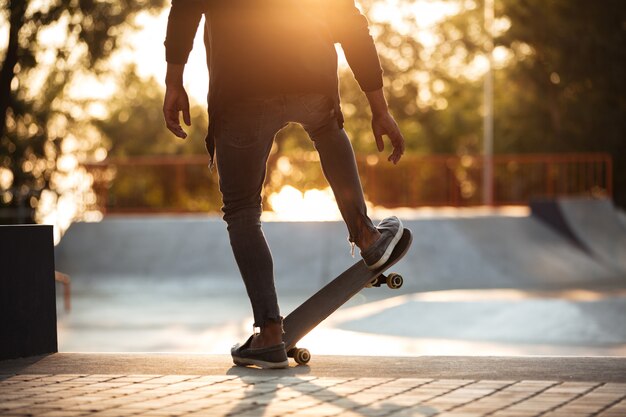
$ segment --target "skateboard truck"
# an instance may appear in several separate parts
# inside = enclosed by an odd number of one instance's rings
[[[388,275],[382,274],[375,278],[366,285],[366,288],[376,287],[380,287],[382,284],[386,284],[390,289],[396,289],[400,288],[403,284],[403,278],[400,274],[394,273],[389,273]]]

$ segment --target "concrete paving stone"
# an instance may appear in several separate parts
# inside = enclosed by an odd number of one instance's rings
[[[471,404],[466,404],[451,411],[455,412],[474,413],[482,415],[480,416],[487,414],[492,413],[502,408],[497,406],[495,407],[485,406],[481,406],[474,403],[469,403]]]
[[[584,395],[583,399],[589,400],[608,401],[620,399],[621,397],[626,396],[626,393],[604,392],[600,391],[600,388],[595,390]]]
[[[568,413],[577,414],[575,413],[590,414],[597,413],[603,409],[604,407],[599,406],[589,407],[570,407],[564,406],[566,407],[559,407],[551,411],[564,413]]]
[[[126,382],[115,382],[108,381],[104,382],[99,382],[92,384],[89,385],[89,388],[95,390],[101,390],[115,388],[120,388],[126,386],[132,385],[132,383]]]
[[[15,414],[8,414],[2,413],[2,417],[24,417],[23,415]]]
[[[283,390],[279,390],[275,395],[276,399],[282,401],[288,401],[293,399],[298,398],[302,395],[298,392],[292,391],[287,392]],[[316,396],[316,398],[323,399],[334,399],[338,397],[334,394],[326,393],[319,396]]]
[[[142,412],[149,410],[159,410],[165,412],[193,412],[199,409],[203,409],[208,407],[205,403],[191,403],[180,403],[168,405],[164,405],[159,407],[147,407],[138,410]]]
[[[338,395],[346,395],[359,392],[363,390],[363,387],[355,386],[348,384],[342,384],[340,385],[334,386],[326,388],[323,388],[323,390],[335,393]],[[306,392],[306,390],[302,390],[303,386],[298,386],[293,388],[301,392]],[[316,390],[310,390],[313,391],[318,391]]]
[[[331,402],[333,405],[341,407],[345,409],[352,409],[361,407],[366,406],[372,403],[372,402],[365,399],[362,401],[357,401],[353,399],[347,398],[340,398]]]
[[[54,392],[62,393],[74,386],[70,385],[66,384],[68,383],[58,383],[58,384],[46,386],[46,392],[51,393],[56,393]]]
[[[363,417],[363,415],[355,411],[347,410],[348,411],[343,411],[342,413],[337,415],[336,417]],[[262,416],[265,417],[267,416]]]
[[[360,386],[364,387],[371,386],[375,386],[383,384],[394,380],[394,378],[385,378],[369,377],[366,377],[362,378],[357,378],[350,381],[350,383],[356,386]]]
[[[367,388],[362,392],[374,392],[386,394],[391,395],[400,393],[408,390],[413,387],[396,386],[392,385],[392,386],[385,384],[382,385],[375,386],[373,387]]]
[[[624,411],[620,410],[607,410],[597,415],[597,417],[624,417],[625,414]]]
[[[548,386],[526,386],[518,383],[507,387],[502,390],[502,392],[511,392],[528,393],[530,394],[540,392],[548,388]]]
[[[472,385],[467,385],[462,388],[457,389],[451,392],[449,395],[458,395],[474,397],[479,396],[483,396],[488,395],[504,388],[505,387],[486,387],[474,384],[470,384]]]
[[[113,409],[103,410],[96,412],[87,414],[84,416],[93,417],[128,417],[133,416],[138,414],[137,410],[128,409],[124,408],[117,408]]]
[[[97,403],[80,403],[71,405],[67,407],[62,408],[64,409],[75,410],[82,410],[92,412],[100,411],[111,408],[108,404],[99,403],[95,402]]]
[[[308,396],[308,393],[323,392],[329,392],[334,393],[338,395],[346,395],[352,393],[363,391],[363,387],[358,387],[350,385],[340,384],[342,385],[325,386],[321,386],[311,383],[312,384],[306,383],[308,384],[298,384],[287,388],[301,393]]]
[[[397,378],[385,383],[386,386],[396,386],[410,388],[417,387],[434,381],[434,379],[428,378]]]
[[[161,375],[153,378],[144,382],[148,384],[169,384],[197,379],[200,376],[196,375]]]
[[[358,395],[353,395],[345,397],[348,401],[351,401],[358,404],[371,404],[377,401],[388,398],[388,396],[378,396],[362,395],[356,394]]]
[[[76,381],[83,382],[104,382],[112,379],[116,376],[115,375],[105,374],[86,374],[88,375],[83,375],[77,378],[76,377]]]
[[[48,383],[53,383],[66,382],[71,380],[75,380],[79,378],[84,375],[74,375],[62,374],[58,374],[40,378],[36,381]]]
[[[606,404],[615,402],[620,400],[624,396],[617,394],[601,394],[598,396],[594,396],[593,393],[588,393],[572,401],[572,404]]]
[[[601,387],[597,388],[603,392],[610,392],[621,393],[626,394],[626,383],[606,383]]]
[[[410,408],[399,410],[388,415],[388,417],[427,417],[434,416],[440,413],[440,410],[434,408],[422,406],[418,406]]]
[[[440,387],[435,387],[430,384],[426,384],[426,385],[412,389],[406,392],[411,392],[418,393],[424,395],[430,395],[434,396],[438,395],[442,395],[456,388]]]
[[[44,412],[53,411],[54,409],[49,407],[43,406],[38,406],[34,406],[24,407],[19,409],[11,410],[11,413],[15,414],[28,415],[37,415]]]
[[[123,396],[135,393],[146,391],[146,387],[140,384],[135,384],[124,387],[118,388],[114,388],[101,391],[98,394],[106,395],[112,397]]]
[[[556,387],[552,387],[547,389],[544,393],[547,394],[580,394],[584,393],[593,389],[593,386],[585,387],[568,387],[558,386]]]
[[[0,404],[1,404],[6,401],[8,401],[17,400],[22,398],[27,397],[27,395],[20,393],[7,392],[3,393],[0,392]]]
[[[29,406],[33,404],[33,402],[26,399],[21,399],[23,400],[18,400],[8,401],[1,404],[0,405],[0,410],[12,410]]]
[[[52,410],[47,412],[39,413],[38,412],[37,417],[76,417],[84,415],[84,411],[59,410]]]
[[[476,382],[466,385],[461,389],[467,390],[471,390],[475,389],[482,390],[491,390],[498,391],[513,386],[518,382],[515,381],[476,381]]]
[[[562,403],[563,402],[570,401],[576,398],[579,394],[564,393],[560,394],[543,392],[536,395],[532,397],[529,401],[538,402],[558,402]]]
[[[490,415],[492,416],[489,417],[536,417],[539,415],[536,411],[532,410],[524,411],[517,411],[501,410],[503,411],[498,411]]]
[[[474,399],[486,396],[498,391],[495,389],[480,389],[471,387],[466,387],[460,388],[449,393],[444,395],[446,397],[455,397],[461,398]]]
[[[116,377],[111,381],[114,382],[120,382],[135,383],[144,382],[155,378],[159,376],[157,375],[122,375]]]
[[[53,376],[53,374],[17,374],[10,377],[9,380],[18,381],[29,381],[34,380],[48,376]]]
[[[320,391],[316,391],[305,394],[322,401],[334,401],[345,396],[338,395],[334,392],[327,390],[322,390]],[[304,394],[302,394],[296,391],[291,391],[297,394],[293,397],[295,398],[299,397]],[[280,391],[277,393],[279,394],[282,392]]]
[[[419,399],[416,399],[415,397],[401,395],[397,396],[396,396],[382,400],[384,403],[390,403],[396,405],[400,407],[408,407],[413,406],[419,403]]]

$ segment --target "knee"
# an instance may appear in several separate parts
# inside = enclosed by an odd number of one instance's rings
[[[222,210],[224,214],[223,218],[227,225],[228,231],[233,231],[250,228],[251,227],[260,227],[261,223],[260,219],[262,211],[261,204],[246,205],[230,204],[225,204]]]

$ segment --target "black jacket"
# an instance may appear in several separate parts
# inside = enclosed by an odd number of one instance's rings
[[[357,80],[363,91],[373,91],[382,87],[382,70],[366,19],[356,7],[353,0],[172,0],[165,43],[167,63],[185,64],[192,48],[194,36],[203,13],[205,17],[204,37],[209,71],[209,120],[219,116],[219,111],[233,101],[245,97],[262,96],[286,93],[323,93],[334,99],[338,123],[342,126],[343,120],[339,106],[336,43],[340,43]],[[212,131],[209,126],[207,146],[213,157]]]

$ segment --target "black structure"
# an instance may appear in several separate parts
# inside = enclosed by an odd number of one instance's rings
[[[534,199],[530,201],[529,206],[530,207],[532,216],[540,220],[568,239],[580,249],[588,253],[591,253],[586,246],[581,242],[565,219],[564,215],[560,207],[558,199],[549,199]]]
[[[45,225],[11,225],[9,226],[0,226],[0,360],[57,352],[56,311],[53,227]]]

